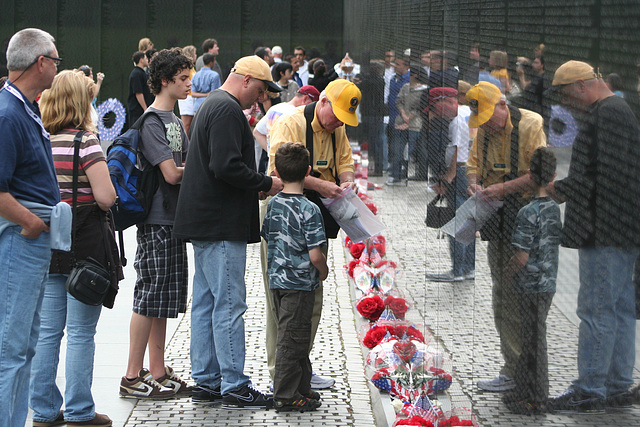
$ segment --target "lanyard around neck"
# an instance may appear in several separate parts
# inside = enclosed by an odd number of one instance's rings
[[[43,124],[41,119],[38,115],[27,103],[27,101],[17,88],[16,88],[7,81],[2,89],[6,90],[21,101],[23,104],[26,112],[40,127],[43,138],[47,141],[49,141],[50,137]]]

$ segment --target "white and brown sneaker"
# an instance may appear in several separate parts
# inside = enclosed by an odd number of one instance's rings
[[[191,396],[195,387],[189,385],[177,375],[171,367],[165,365],[165,375],[155,380],[162,386],[168,388],[172,389],[178,394],[182,396]]]
[[[130,380],[125,377],[122,377],[119,393],[121,397],[128,398],[162,400],[171,398],[176,396],[176,391],[171,388],[165,387],[154,380],[151,374],[148,370],[143,368],[139,372],[137,378]]]

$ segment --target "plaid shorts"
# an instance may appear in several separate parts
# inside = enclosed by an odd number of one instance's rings
[[[138,226],[137,235],[137,248],[134,266],[137,276],[134,293],[133,311],[143,316],[159,318],[177,318],[179,313],[186,313],[188,286],[188,270],[186,248],[186,244],[181,240],[173,238],[172,233],[173,226],[145,224]]]

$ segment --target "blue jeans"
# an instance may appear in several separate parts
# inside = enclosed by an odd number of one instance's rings
[[[34,411],[33,420],[43,422],[50,422],[56,419],[63,404],[63,398],[55,382],[57,374],[61,341],[66,324],[67,331],[67,344],[65,368],[65,377],[64,416],[66,421],[75,422],[89,421],[95,417],[95,407],[91,392],[93,374],[95,346],[94,337],[102,306],[89,306],[78,301],[65,290],[67,275],[51,274],[45,286],[45,292],[41,310],[41,327],[31,371],[30,398],[29,405]]]
[[[42,232],[37,239],[30,239],[20,235],[21,226],[10,226],[0,236],[0,370],[2,377],[0,384],[0,423],[4,426],[24,426],[28,411],[28,392],[31,361],[34,355],[40,327],[40,309],[44,293],[44,284],[47,278],[51,254],[49,233]]]
[[[409,153],[411,154],[414,147],[415,147],[421,132],[392,129],[391,133],[390,148],[390,155],[391,167],[390,176],[397,179],[406,178],[406,172],[402,174],[402,168],[404,161],[404,150],[408,143],[409,145]]]
[[[462,276],[469,273],[475,269],[475,241],[467,245],[465,245],[457,241],[451,236],[449,236],[450,246],[449,244],[450,253],[453,265],[453,272],[454,276]],[[466,170],[465,166],[456,166],[456,176],[454,180],[455,188],[455,206],[457,210],[467,199],[467,183]]]
[[[389,164],[389,151],[388,124],[383,123],[382,141],[383,165],[383,170],[387,170],[387,168]]]
[[[250,383],[249,377],[244,374],[245,352],[245,335],[243,315],[246,310],[246,289],[244,278],[246,259],[246,242],[224,241],[209,242],[199,241],[192,241],[194,250],[195,272],[193,283],[193,299],[191,317],[191,343],[190,347],[192,370],[192,376],[198,385],[214,388],[220,387],[223,395]]]
[[[635,290],[632,278],[634,264],[639,252],[637,248],[596,247],[579,249],[579,267],[580,283],[577,313],[580,319],[578,349],[578,379],[573,382],[573,387],[588,395],[603,397],[628,390],[633,383],[632,377],[635,360]]]

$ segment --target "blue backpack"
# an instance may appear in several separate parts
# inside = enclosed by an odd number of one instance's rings
[[[140,136],[140,128],[146,118],[150,115],[154,115],[160,120],[159,116],[154,112],[147,111],[135,122],[130,129],[115,139],[107,151],[107,163],[111,179],[117,195],[116,201],[111,209],[116,230],[121,231],[133,225],[141,222],[148,216],[153,198],[160,185],[159,167],[146,168],[143,172],[138,166],[138,160]]]

